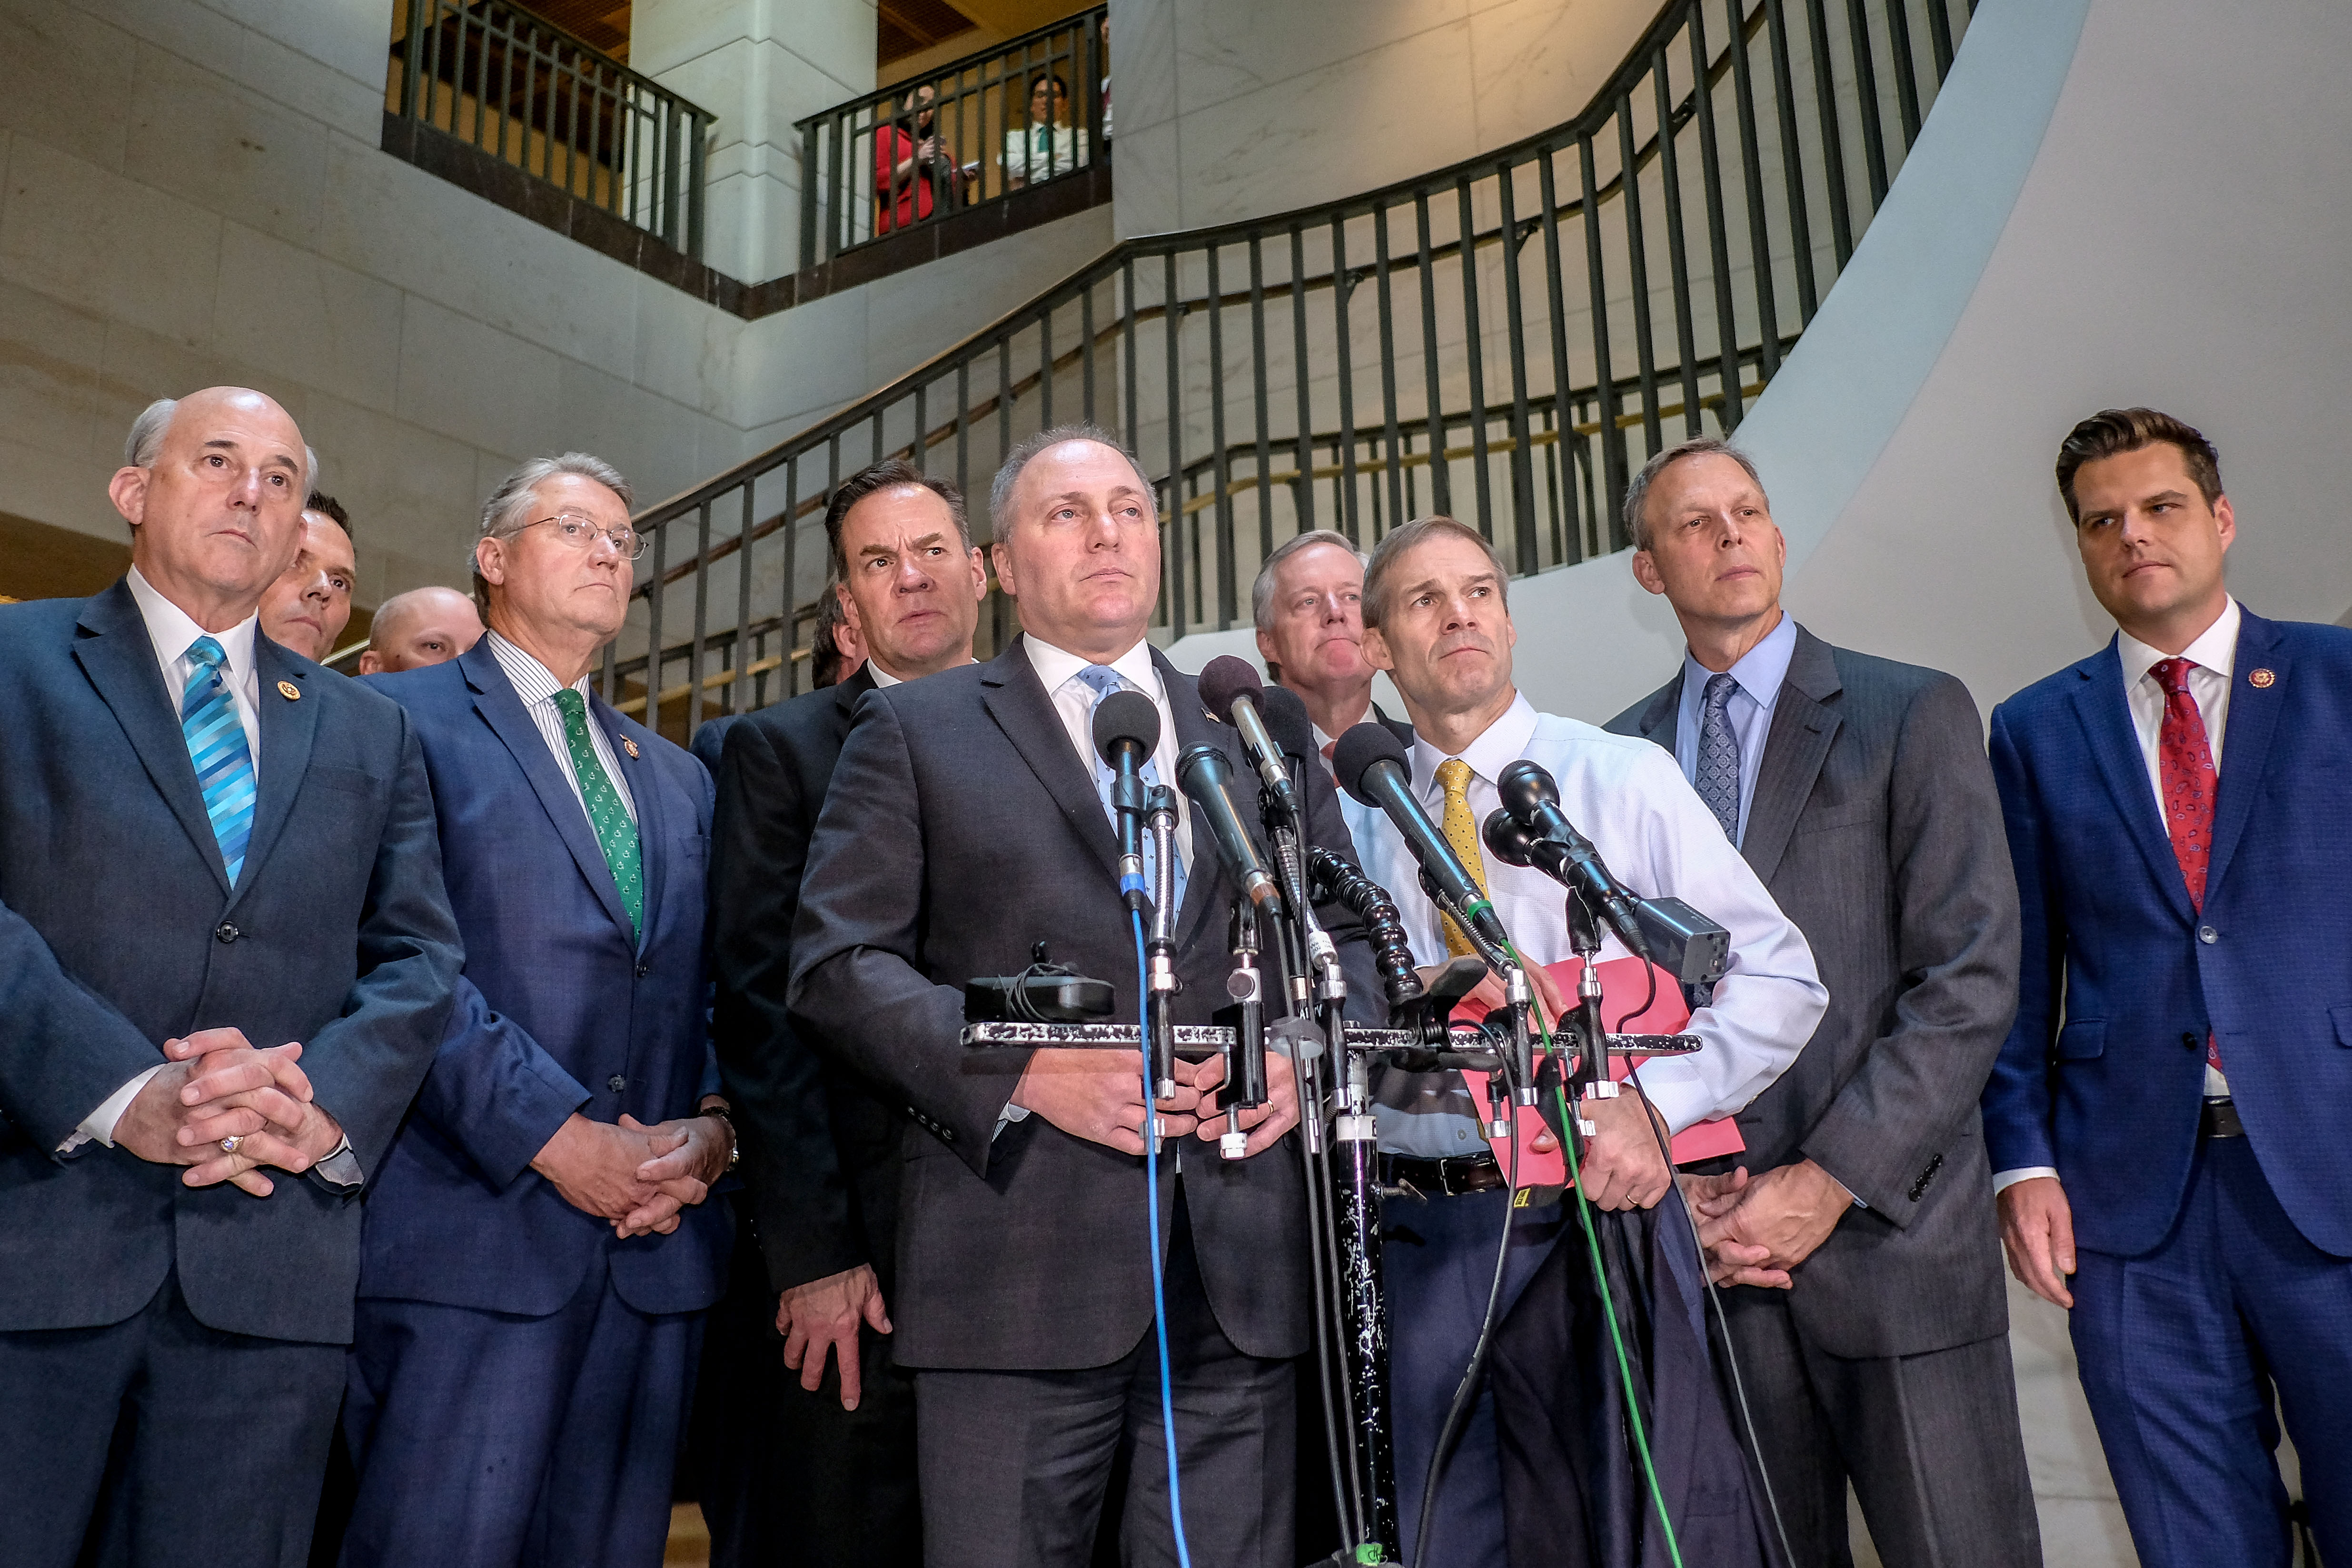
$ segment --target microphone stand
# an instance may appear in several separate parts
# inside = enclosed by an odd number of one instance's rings
[[[1162,784],[1148,789],[1148,826],[1157,847],[1147,941],[1148,1028],[1147,1048],[1155,1099],[1165,1100],[1174,1097],[1175,1026],[1172,1007],[1179,986],[1174,962],[1176,837],[1177,813],[1174,791]],[[1160,1138],[1160,1118],[1152,1113],[1152,1135]]]
[[[1578,986],[1578,1031],[1580,1037],[1579,1067],[1576,1079],[1574,1133],[1588,1143],[1598,1130],[1580,1109],[1586,1101],[1617,1098],[1618,1086],[1607,1070],[1608,1039],[1601,1014],[1601,984],[1596,969],[1603,939],[1601,922],[1581,893],[1571,891],[1566,904],[1571,947],[1581,960]]]
[[[1246,899],[1235,899],[1231,925],[1231,947],[1235,965],[1226,983],[1234,1030],[1234,1044],[1224,1050],[1224,1076],[1218,1103],[1226,1115],[1227,1126],[1218,1142],[1221,1159],[1236,1162],[1244,1156],[1248,1134],[1240,1126],[1240,1110],[1264,1106],[1267,1098],[1263,975],[1257,965],[1259,941],[1256,906]]]

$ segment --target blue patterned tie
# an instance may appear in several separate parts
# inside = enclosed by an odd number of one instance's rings
[[[193,667],[184,692],[181,712],[184,737],[232,888],[237,880],[250,839],[257,790],[249,747],[226,677],[225,650],[215,639],[207,635],[195,640],[184,653]]]
[[[1112,692],[1128,688],[1128,682],[1114,669],[1105,665],[1088,665],[1074,677],[1095,691],[1095,708]],[[1098,795],[1116,832],[1118,824],[1110,794],[1116,774],[1097,752],[1093,755],[1095,779]],[[1147,835],[1144,839],[1144,872],[1147,888],[1156,888],[1156,836]],[[1181,908],[1187,879],[1183,858],[1180,854],[1174,866],[1173,885],[1175,908]],[[1160,782],[1154,761],[1146,757],[1139,774],[1147,786],[1157,786]]]
[[[1739,837],[1740,752],[1738,738],[1727,721],[1727,702],[1738,685],[1728,672],[1713,675],[1705,688],[1695,783],[1697,794],[1721,825],[1727,837],[1737,844]]]

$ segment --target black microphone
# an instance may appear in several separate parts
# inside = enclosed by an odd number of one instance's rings
[[[1315,726],[1297,693],[1276,684],[1264,688],[1257,700],[1261,718],[1274,745],[1286,755],[1309,766],[1320,762],[1319,750],[1314,740]]]
[[[1408,752],[1395,735],[1378,722],[1367,721],[1352,727],[1336,743],[1333,763],[1340,785],[1360,803],[1382,809],[1401,834],[1424,874],[1444,898],[1464,913],[1480,936],[1498,951],[1508,947],[1508,937],[1487,899],[1411,792]]]
[[[1228,758],[1215,747],[1203,744],[1187,749],[1177,760],[1178,781],[1194,806],[1195,823],[1205,826],[1228,875],[1235,881],[1251,902],[1279,917],[1282,895],[1243,824],[1229,790],[1234,773]]]
[[[1631,953],[1647,959],[1651,951],[1639,920],[1640,899],[1619,883],[1591,843],[1559,810],[1557,783],[1541,765],[1523,758],[1504,767],[1496,782],[1502,807],[1530,835],[1529,857],[1550,875],[1568,885],[1610,926]]]
[[[1196,681],[1202,702],[1210,713],[1240,731],[1251,763],[1281,805],[1296,818],[1298,803],[1281,752],[1268,732],[1259,710],[1265,688],[1256,671],[1244,659],[1228,655],[1209,661]]]
[[[1149,698],[1128,689],[1107,695],[1094,709],[1091,732],[1097,753],[1114,773],[1111,801],[1118,827],[1120,893],[1130,909],[1141,913],[1148,902],[1140,844],[1146,802],[1139,770],[1157,749],[1160,727],[1159,710]]]

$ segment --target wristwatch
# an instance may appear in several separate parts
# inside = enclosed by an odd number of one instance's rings
[[[726,1124],[730,1134],[730,1151],[726,1167],[728,1173],[736,1171],[740,1163],[740,1133],[732,1119],[730,1109],[721,1102],[701,1108],[697,1114],[716,1118]]]

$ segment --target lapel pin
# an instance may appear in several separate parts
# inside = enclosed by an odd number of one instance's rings
[[[633,739],[624,737],[622,741],[623,747],[628,756],[634,760],[639,757],[640,753],[639,748]]]
[[[292,681],[281,680],[277,683],[277,689],[284,698],[289,700],[299,700],[301,694],[300,690]]]
[[[2250,684],[2258,689],[2266,689],[2273,685],[2277,679],[2275,672],[2267,668],[2258,668],[2252,671],[2249,677]]]

